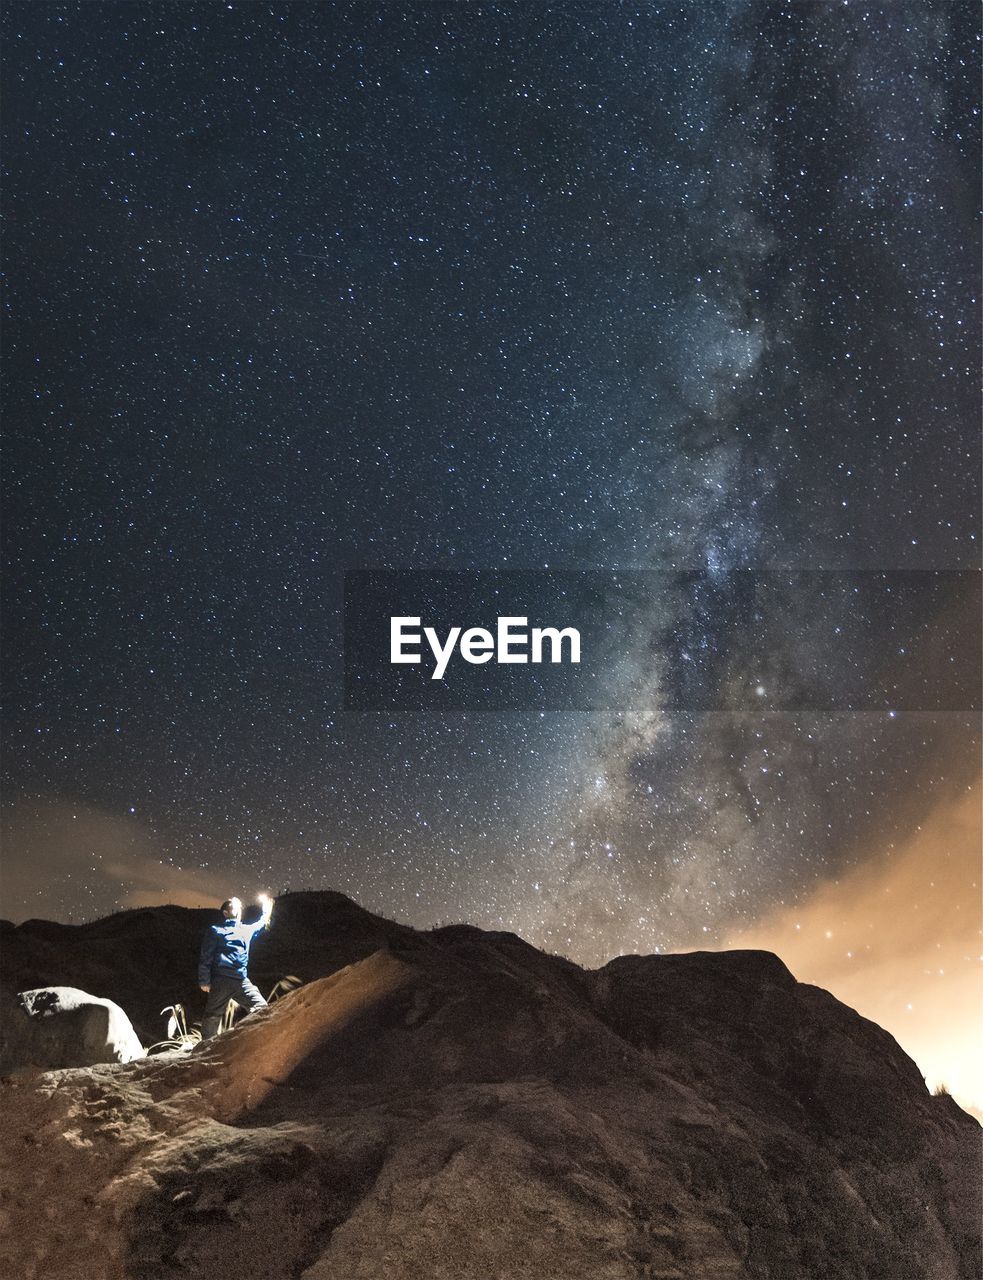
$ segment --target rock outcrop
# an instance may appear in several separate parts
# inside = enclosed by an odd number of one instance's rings
[[[257,945],[257,969],[298,973],[308,984],[194,1052],[11,1080],[4,1087],[0,1162],[6,1230],[0,1256],[2,1274],[40,1278],[209,1277],[219,1274],[334,1280],[974,1280],[979,1271],[980,1127],[948,1098],[930,1095],[916,1067],[889,1035],[819,989],[797,983],[777,957],[759,951],[621,958],[591,973],[507,935],[458,926],[422,934],[371,916],[339,896],[311,894],[281,901],[269,939]],[[116,954],[130,981],[136,964],[118,920],[86,927],[116,939]],[[57,971],[57,941],[49,926],[43,941],[48,964]]]

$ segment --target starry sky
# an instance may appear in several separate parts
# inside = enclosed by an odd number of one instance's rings
[[[596,965],[621,952],[767,944],[883,1022],[907,1045],[942,1043],[979,997],[979,49],[975,6],[965,3],[375,3],[7,2],[4,18],[5,413],[3,915],[81,920],[130,906],[329,886],[417,926],[466,919]],[[588,712],[355,711],[343,703],[341,604],[345,571],[658,570],[665,589],[640,607],[611,671],[611,705]],[[901,583],[915,592],[911,614],[876,606]],[[790,710],[787,692],[819,688],[822,710]],[[863,704],[868,681],[898,692],[897,706]],[[935,1076],[968,1061],[960,1031]],[[768,571],[768,588],[749,601],[745,569]]]

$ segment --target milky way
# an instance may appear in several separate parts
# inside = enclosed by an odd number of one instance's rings
[[[412,924],[468,918],[596,965],[615,953],[716,945],[889,851],[979,774],[979,716],[973,700],[940,709],[910,652],[933,626],[955,667],[978,670],[973,574],[979,569],[978,313],[978,46],[971,4],[113,4],[77,4],[8,4],[5,22],[6,408],[6,915],[83,919],[124,905],[328,886]],[[638,605],[611,670],[611,709],[592,713],[355,714],[341,707],[340,583],[354,568],[660,569],[667,589]],[[850,573],[922,573],[928,617],[881,625]],[[852,694],[893,669],[906,710],[858,708]],[[831,571],[829,576],[774,577],[748,597],[746,569]],[[789,710],[788,694],[821,688],[825,710]]]

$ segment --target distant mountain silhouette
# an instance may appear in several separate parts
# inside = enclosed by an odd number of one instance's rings
[[[595,972],[543,953],[514,936],[461,925],[421,932],[381,919],[337,893],[297,893],[279,899],[270,932],[256,943],[251,974],[264,991],[289,972],[308,984],[206,1046],[123,1065],[12,1075],[2,1085],[0,1269],[5,1276],[139,1278],[247,1275],[263,1280],[761,1280],[976,1280],[980,1266],[980,1126],[947,1096],[932,1097],[918,1070],[889,1034],[817,988],[796,982],[777,956],[751,951],[620,957]],[[201,932],[216,913],[167,907],[129,912],[77,928],[36,921],[1,928],[3,992],[66,984],[120,1003],[147,1044],[164,1036],[159,1009],[178,1000],[200,1013],[194,968]]]

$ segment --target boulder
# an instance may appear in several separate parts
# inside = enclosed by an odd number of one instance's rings
[[[72,987],[57,986],[39,988],[18,993],[15,1000],[5,1002],[0,1050],[0,1068],[4,1073],[31,1066],[46,1069],[90,1066],[103,1063],[127,1063],[143,1057],[145,1051],[126,1013],[114,1002]]]

